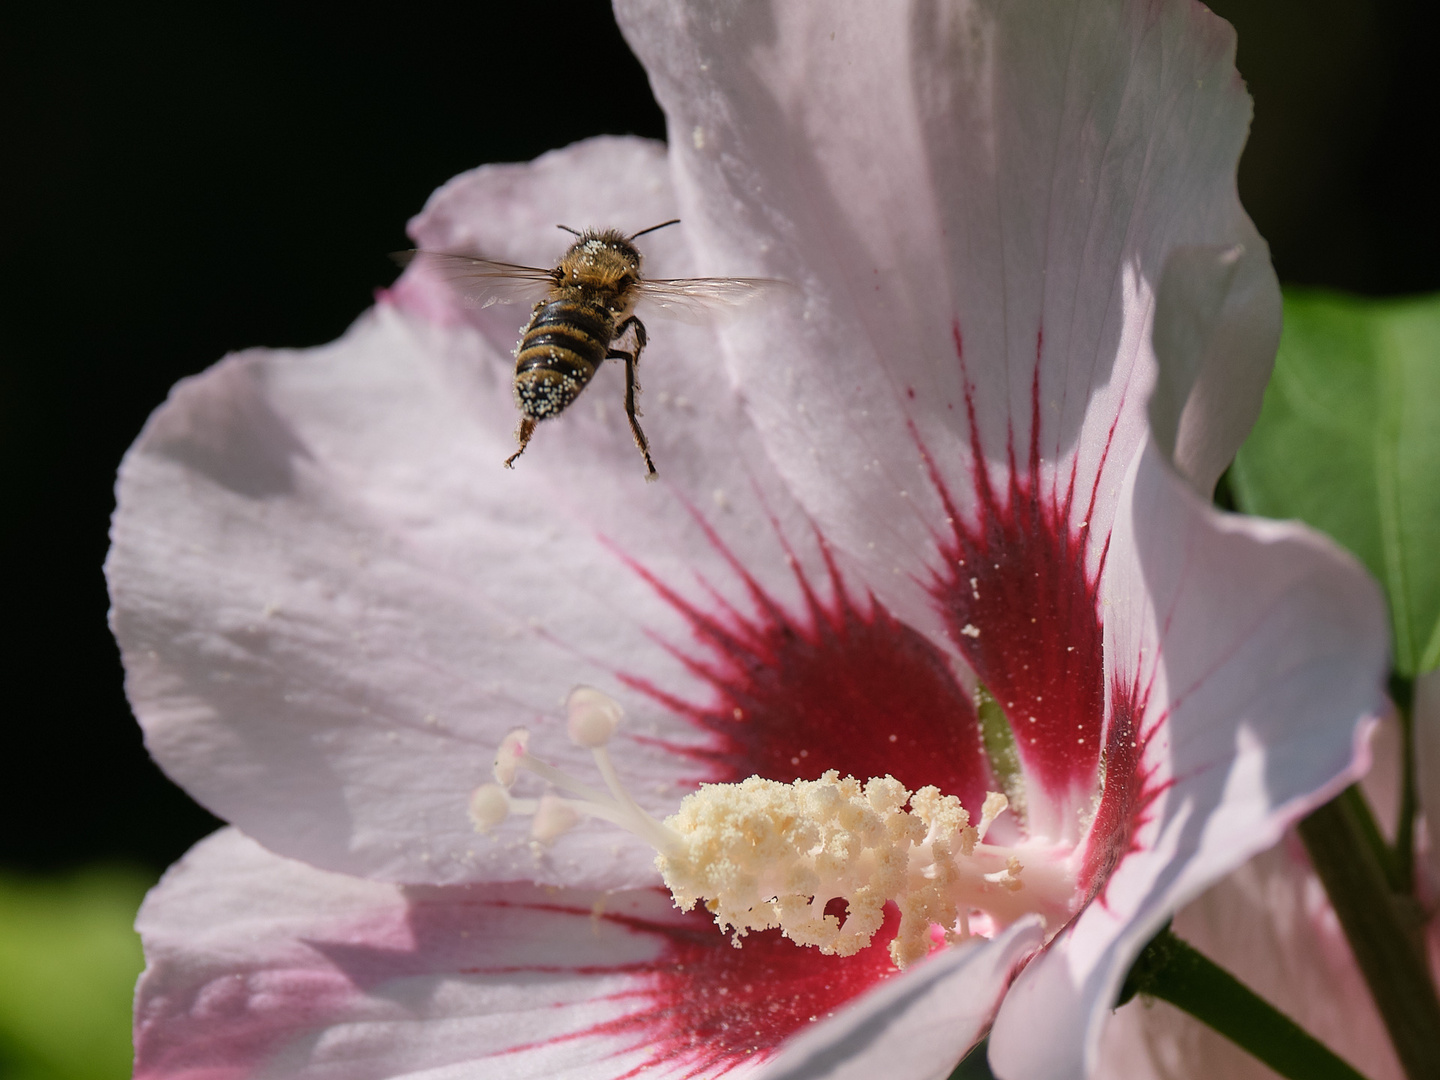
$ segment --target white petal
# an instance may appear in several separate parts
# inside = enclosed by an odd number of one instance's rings
[[[737,950],[703,913],[684,917],[656,890],[608,895],[516,885],[402,887],[327,873],[275,856],[232,829],[199,844],[149,896],[137,921],[149,962],[136,994],[137,1077],[146,1080],[265,1077],[321,1080],[480,1076],[500,1080],[605,1080],[640,1072],[659,1077],[850,1075],[815,1071],[836,1050],[866,1060],[883,1052],[895,1080],[925,1080],[944,1073],[979,1034],[1016,964],[1040,942],[1033,927],[1019,927],[994,942],[938,956],[897,979],[882,948],[843,960],[800,948],[774,935],[753,935]],[[785,1037],[805,1033],[776,1057]]]
[[[948,512],[926,470],[921,447],[935,460],[940,481],[963,513],[976,503],[969,411],[979,429],[975,439],[1002,493],[1011,472],[1028,485],[1033,454],[1037,501],[1060,507],[1071,527],[1086,519],[1093,537],[1108,536],[1121,479],[1145,435],[1145,404],[1157,371],[1149,337],[1157,286],[1167,255],[1180,245],[1238,245],[1264,252],[1235,195],[1235,171],[1251,108],[1234,66],[1231,28],[1196,4],[1098,1],[992,5],[786,2],[716,9],[625,0],[618,15],[669,119],[682,213],[704,242],[707,273],[761,273],[794,280],[806,294],[802,309],[776,308],[726,329],[728,355],[776,464],[828,535],[864,563],[871,586],[908,623],[933,629],[936,618],[924,586]],[[1213,420],[1232,405],[1225,383],[1207,378],[1192,426],[1205,463],[1242,434]],[[1258,407],[1259,380],[1247,376],[1232,385],[1242,415]],[[1269,279],[1263,302],[1278,310],[1278,293]],[[1088,550],[1092,570],[1100,564],[1103,542]]]
[[[637,687],[708,706],[715,688],[681,656],[699,633],[677,596],[713,617],[754,612],[761,598],[806,611],[797,568],[824,587],[826,572],[811,528],[770,474],[704,328],[658,325],[642,362],[660,484],[647,484],[620,407],[621,372],[612,364],[566,415],[543,427],[513,473],[502,468],[515,422],[509,356],[520,315],[510,311],[503,341],[462,323],[442,327],[404,312],[424,289],[405,285],[334,345],[304,352],[249,351],[181,384],[149,423],[122,466],[108,573],[130,697],[154,757],[203,804],[277,851],[331,869],[405,881],[519,880],[621,888],[655,880],[648,847],[590,823],[559,839],[542,859],[530,853],[523,820],[477,838],[465,812],[470,791],[485,779],[502,733],[521,724],[535,731],[534,752],[590,779],[593,763],[564,736],[562,701],[576,683],[593,684],[620,699],[630,719],[612,749],[638,801],[663,816],[708,768],[683,752],[713,740]],[[479,170],[440,191],[418,225],[422,236],[485,243],[504,226],[514,246],[497,254],[537,259],[564,246],[553,222],[648,224],[672,213],[661,150],[638,139],[587,142],[529,165]],[[656,271],[685,273],[683,236],[655,233]]]
[[[1113,656],[1107,739],[1107,787],[1091,833],[1086,872],[1101,891],[1069,929],[1017,981],[996,1022],[990,1051],[999,1075],[1011,1080],[1073,1076],[1077,1060],[1093,1068],[1105,1017],[1132,958],[1171,913],[1254,854],[1274,844],[1287,824],[1361,775],[1368,764],[1368,730],[1385,708],[1381,684],[1388,663],[1385,612],[1378,589],[1353,559],[1332,543],[1305,527],[1220,514],[1183,484],[1151,446],[1126,482],[1134,487],[1116,531],[1105,595],[1107,656]],[[1028,1034],[1035,1015],[1048,1016],[1052,1036],[1041,1044]]]
[[[623,1051],[624,1037],[583,1032],[627,1014],[626,995],[635,996],[644,980],[632,973],[659,955],[659,939],[589,915],[590,896],[550,896],[525,886],[418,891],[321,872],[272,855],[231,829],[203,842],[172,870],[143,906],[138,922],[149,962],[136,994],[137,1077],[215,1076],[328,1077],[397,1077],[478,1065],[490,1078],[618,1076],[591,1066],[612,1054],[632,1067],[646,1055]]]

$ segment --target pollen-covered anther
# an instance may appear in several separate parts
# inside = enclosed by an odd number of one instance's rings
[[[982,807],[981,819],[977,827],[977,839],[983,841],[991,826],[998,816],[1008,808],[1008,800],[1005,795],[997,792],[988,792]]]
[[[597,689],[586,686],[576,686],[566,699],[567,729],[571,740],[577,745],[593,749],[607,744],[617,729],[623,717],[623,711],[615,700]]]
[[[472,791],[468,803],[468,815],[477,832],[483,832],[496,827],[508,817],[510,812],[510,801],[506,789],[499,784],[480,785]]]
[[[983,875],[985,881],[992,883],[1011,891],[1015,891],[1020,889],[1024,886],[1020,876],[1023,867],[1017,856],[1011,855],[1008,859],[1004,870]]]
[[[529,734],[527,730],[521,728],[512,730],[502,740],[496,754],[493,771],[497,783],[507,789],[514,784],[519,763],[525,755]]]
[[[571,802],[548,793],[535,800],[514,798],[501,784],[483,784],[472,791],[468,805],[468,814],[476,832],[486,833],[497,827],[513,814],[532,817],[530,835],[532,840],[543,846],[580,822],[582,814]]]
[[[547,793],[540,798],[532,820],[530,835],[532,839],[542,844],[548,843],[578,824],[581,819],[581,813],[568,801]]]

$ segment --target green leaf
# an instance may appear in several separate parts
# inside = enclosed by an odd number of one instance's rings
[[[0,874],[0,1078],[14,1080],[125,1080],[131,1072],[131,1006],[135,981],[143,966],[140,942],[132,927],[136,910],[153,877],[134,870],[113,868],[89,870],[59,879]]]
[[[1277,518],[1298,518],[1322,530],[1355,553],[1384,586],[1391,606],[1396,670],[1409,677],[1440,666],[1440,296],[1379,302],[1318,291],[1291,289],[1284,296],[1284,329],[1274,372],[1256,428],[1240,451],[1230,474],[1237,505],[1246,512]]]

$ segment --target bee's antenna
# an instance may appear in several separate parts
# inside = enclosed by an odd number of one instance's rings
[[[669,226],[680,223],[680,219],[672,219],[647,228],[633,234],[627,239],[631,241],[639,237]]]
[[[580,232],[568,226],[560,224],[556,227],[578,237],[582,235]]]

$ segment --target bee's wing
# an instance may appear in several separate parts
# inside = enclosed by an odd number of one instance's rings
[[[391,257],[402,267],[420,263],[451,284],[467,303],[483,308],[498,303],[531,302],[540,298],[548,288],[555,284],[554,271],[545,269],[501,262],[463,255],[422,250],[396,252]]]
[[[639,295],[655,313],[686,322],[704,322],[724,317],[745,305],[799,292],[794,285],[783,280],[756,278],[691,278],[687,279],[643,279],[638,286]]]

